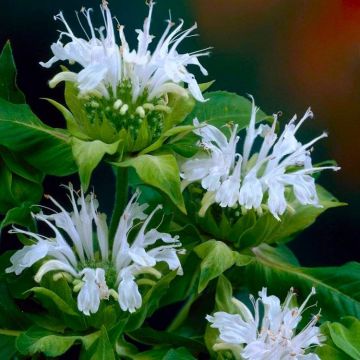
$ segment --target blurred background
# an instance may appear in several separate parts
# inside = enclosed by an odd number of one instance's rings
[[[360,0],[158,0],[152,24],[152,34],[161,35],[170,9],[173,20],[184,18],[186,26],[190,26],[197,20],[199,37],[189,38],[181,50],[188,51],[213,46],[211,57],[202,59],[210,77],[201,80],[205,81],[217,79],[211,90],[226,90],[254,96],[258,105],[267,113],[283,112],[282,120],[286,121],[296,112],[300,117],[310,105],[315,113],[315,119],[307,121],[301,130],[300,140],[305,141],[326,130],[330,137],[318,143],[314,152],[315,161],[335,159],[343,169],[337,173],[327,172],[322,174],[319,182],[341,200],[348,203],[347,207],[330,210],[319,218],[318,222],[302,234],[291,245],[303,265],[339,265],[347,261],[355,260],[360,261],[360,136]],[[46,97],[61,99],[62,87],[52,90],[48,88],[47,82],[57,71],[56,67],[49,70],[41,68],[38,62],[50,59],[50,44],[56,41],[61,24],[53,22],[53,16],[61,9],[74,30],[81,31],[73,10],[80,10],[82,6],[98,9],[99,1],[91,0],[53,1],[0,0],[0,48],[7,39],[11,40],[18,69],[18,82],[34,112],[45,122],[56,127],[65,126],[57,111],[39,98]],[[109,0],[112,12],[125,27],[126,34],[131,45],[137,40],[132,29],[141,27],[147,10],[143,0]],[[93,183],[104,209],[112,207],[113,195],[107,191],[113,183],[112,172],[105,168],[101,168],[96,171]],[[63,196],[58,184],[70,179],[47,178],[45,186],[46,192]],[[94,21],[100,20],[100,12],[94,11]]]

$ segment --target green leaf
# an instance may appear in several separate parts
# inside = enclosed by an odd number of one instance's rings
[[[203,93],[209,89],[215,82],[215,80],[214,80],[204,83],[199,84],[200,89],[202,93]]]
[[[0,55],[0,97],[10,102],[18,104],[24,103],[26,102],[24,94],[18,89],[16,82],[17,72],[12,52],[11,46],[9,40],[5,45]]]
[[[327,344],[325,344],[325,345],[317,347],[316,352],[316,354],[321,358],[319,359],[344,360],[352,360],[352,358],[346,355],[346,354],[335,347]]]
[[[0,187],[2,191],[0,193],[0,213],[6,214],[10,210],[15,207],[19,207],[39,202],[41,198],[43,190],[41,184],[28,180],[13,173],[0,158]]]
[[[167,354],[168,350],[169,349],[153,349],[155,350],[151,350],[147,351],[137,354],[130,358],[133,360],[156,360],[163,359],[166,354]]]
[[[16,358],[14,356],[17,352],[15,344],[16,338],[15,336],[10,336],[0,335],[0,358],[5,360],[8,359],[12,359]]]
[[[31,182],[37,183],[41,183],[43,181],[44,177],[43,173],[31,166],[23,160],[23,157],[17,154],[10,151],[4,147],[0,147],[0,156],[7,167],[15,174]]]
[[[162,297],[168,292],[170,284],[177,275],[176,271],[171,271],[156,282],[156,284],[149,289],[143,296],[142,305],[140,309],[131,315],[130,314],[129,320],[125,327],[125,331],[128,332],[134,331],[141,327],[146,318],[150,316],[159,308]]]
[[[65,176],[74,173],[77,169],[72,154],[70,143],[70,138],[66,131],[59,129],[54,129],[44,124],[33,114],[28,106],[23,104],[12,104],[0,98],[0,144],[6,147],[10,150],[20,155],[31,165],[35,168],[47,174],[57,176]]]
[[[129,158],[119,163],[114,163],[115,166],[128,167],[133,167],[144,184],[152,186],[159,190],[169,197],[172,202],[183,212],[186,213],[184,202],[181,192],[179,169],[175,157],[171,154],[164,154],[154,155],[144,154],[146,155],[141,155],[131,158]]]
[[[194,133],[190,133],[185,136],[178,138],[180,137],[178,137],[165,146],[167,146],[172,150],[178,154],[184,157],[189,158],[195,155],[199,151],[199,147],[198,144],[197,146],[198,138]]]
[[[24,314],[18,307],[11,296],[8,285],[2,279],[0,282],[0,328],[13,329],[23,329],[23,327],[27,325],[28,321],[24,318]],[[4,255],[3,254],[1,258],[2,260]]]
[[[222,274],[220,277],[219,275],[216,291],[215,301],[216,307],[215,311],[224,311],[230,313],[237,313],[237,309],[235,305],[233,304],[231,300],[233,296],[233,291],[231,282],[224,276]]]
[[[47,356],[53,357],[58,356],[63,354],[70,349],[70,347],[80,338],[77,336],[64,336],[41,328],[34,326],[19,336],[16,341],[16,346],[19,352],[24,355],[33,355],[37,353],[42,353]]]
[[[228,313],[234,314],[238,313],[236,306],[232,303],[233,293],[232,284],[225,276],[221,275],[218,279],[216,290],[215,303],[215,307],[214,312],[219,311],[224,311]],[[211,327],[209,322],[207,324],[204,339],[208,350],[212,357],[217,358],[217,356],[213,349],[214,344],[216,343],[219,336],[219,333],[217,329]]]
[[[93,122],[89,121],[84,105],[86,101],[79,98],[79,91],[74,83],[66,82],[65,85],[65,101],[72,115],[71,116],[62,108],[57,107],[63,114],[67,122],[67,128],[71,134],[83,140],[92,139],[98,139],[108,144],[114,143],[119,140],[119,135],[114,125],[107,121],[101,121],[104,119],[98,119]],[[67,68],[62,67],[64,72]]]
[[[232,266],[233,266],[236,260],[235,258],[235,254],[224,242],[214,240],[210,240],[206,242],[197,246],[194,250],[198,256],[202,259],[200,266],[200,276],[198,288],[199,293],[203,291],[211,280],[216,278]]]
[[[214,92],[205,93],[205,98],[209,100],[206,102],[197,102],[194,109],[187,117],[184,122],[184,124],[192,124],[195,117],[201,122],[205,121],[212,125],[225,130],[223,126],[229,123],[238,124],[238,131],[248,126],[250,120],[252,105],[251,101],[246,98],[233,93],[222,91],[218,91]],[[266,119],[267,115],[263,112],[260,109],[257,114],[256,120],[259,121]]]
[[[79,168],[80,179],[85,192],[89,186],[91,175],[94,170],[106,154],[112,155],[116,153],[119,145],[119,141],[112,144],[107,144],[99,140],[91,141],[83,141],[74,137],[73,137],[71,141],[73,154],[76,162]]]
[[[360,359],[360,320],[353,317],[346,317],[341,320],[341,323],[336,322],[334,323],[328,324],[329,332],[333,342],[340,349],[352,358],[357,360]]]
[[[31,215],[31,205],[33,204],[25,202],[21,206],[12,208],[6,213],[4,218],[0,223],[0,230],[6,226],[10,225],[11,224],[15,224],[25,226],[29,226],[32,222],[33,221]]]
[[[64,106],[56,101],[52,99],[46,98],[43,99],[47,101],[52,105],[58,110],[60,111],[64,118],[66,122],[67,130],[73,135],[81,139],[88,140],[88,137],[79,130],[79,126],[76,120],[71,112]]]
[[[183,348],[179,348],[177,349],[172,349],[167,352],[163,359],[164,360],[196,360],[196,358],[192,356],[192,355],[187,349]]]
[[[186,125],[184,126],[180,126],[174,127],[168,130],[161,134],[160,138],[155,142],[146,148],[141,151],[140,154],[148,154],[146,153],[152,152],[160,148],[166,140],[170,137],[175,135],[179,135],[184,136],[184,134],[187,134],[194,129],[194,127],[190,125]]]
[[[241,275],[243,284],[247,286],[253,294],[265,286],[269,287],[269,292],[277,294],[283,298],[291,287],[296,288],[303,297],[307,296],[313,286],[315,287],[317,293],[316,296],[322,315],[325,320],[336,320],[345,315],[360,317],[360,293],[358,290],[360,287],[360,263],[352,262],[339,267],[307,268],[294,266],[286,260],[283,253],[279,253],[277,249],[262,243],[262,245],[252,249],[255,257],[254,261],[245,267],[245,272]]]
[[[96,349],[94,353],[92,355],[90,359],[91,360],[115,360],[115,357],[113,347],[109,339],[108,334],[105,327],[104,326],[101,328],[101,332],[99,337],[97,341],[94,345],[96,345]]]

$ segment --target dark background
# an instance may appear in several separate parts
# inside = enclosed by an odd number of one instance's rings
[[[244,95],[248,93],[253,94],[259,107],[269,114],[282,110],[284,122],[296,112],[300,117],[310,104],[315,114],[315,120],[308,120],[300,133],[301,140],[306,141],[325,130],[329,131],[329,137],[317,145],[314,154],[315,160],[335,159],[343,169],[338,173],[323,173],[319,181],[342,201],[347,202],[349,206],[331,210],[320,217],[317,223],[300,235],[291,245],[303,265],[338,265],[351,260],[360,261],[359,229],[360,217],[360,142],[359,138],[360,104],[360,1],[342,0],[168,0],[158,0],[152,23],[152,33],[159,36],[163,32],[170,8],[173,20],[183,17],[188,28],[196,20],[199,26],[199,37],[189,38],[182,48],[186,52],[210,46],[214,47],[211,57],[202,60],[210,75],[200,81],[216,80],[213,90],[225,89]],[[94,22],[100,20],[99,1],[90,0],[52,1],[0,0],[0,47],[10,38],[18,70],[18,82],[34,112],[46,123],[55,127],[64,127],[63,121],[55,109],[39,98],[46,97],[62,99],[62,86],[54,90],[48,89],[47,82],[57,71],[56,66],[49,70],[42,68],[37,62],[47,60],[51,57],[50,46],[58,37],[57,30],[62,28],[60,22],[53,22],[53,16],[61,9],[76,33],[81,34],[74,12],[84,6],[94,8]],[[111,13],[124,25],[128,42],[134,46],[136,38],[132,29],[141,27],[147,10],[143,0],[110,0]],[[111,208],[113,199],[113,176],[109,169],[102,167],[96,171],[93,185],[100,199],[104,210]],[[78,183],[77,177],[69,179],[47,178],[44,190],[61,199],[63,192],[59,187],[60,183],[71,181]],[[2,243],[6,247],[13,246]]]

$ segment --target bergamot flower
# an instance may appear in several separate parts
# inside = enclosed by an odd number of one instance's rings
[[[291,289],[284,303],[281,306],[279,297],[267,295],[267,289],[263,288],[259,293],[259,297],[256,301],[252,296],[250,298],[254,308],[252,313],[243,303],[236,299],[233,299],[233,303],[238,307],[238,314],[230,314],[226,312],[217,312],[212,316],[207,315],[206,319],[212,324],[210,326],[219,330],[219,336],[218,341],[214,346],[214,350],[231,350],[237,358],[249,360],[270,360],[274,359],[289,360],[321,360],[317,355],[308,351],[310,349],[321,344],[324,337],[321,335],[320,330],[316,325],[319,315],[314,316],[310,322],[301,330],[297,331],[302,315],[311,296],[315,295],[315,289],[313,288],[310,294],[300,307],[293,306],[292,301],[294,297],[294,291]]]
[[[79,72],[65,70],[56,75],[50,82],[51,88],[63,81],[73,83],[77,89],[79,100],[86,111],[87,120],[95,126],[107,121],[115,133],[125,130],[130,132],[132,136],[136,138],[145,122],[152,138],[157,138],[164,127],[164,118],[171,110],[170,97],[194,98],[199,101],[205,101],[195,76],[189,70],[190,66],[198,67],[203,74],[207,76],[207,72],[198,59],[209,54],[208,49],[187,53],[181,53],[178,48],[184,40],[193,35],[196,25],[184,30],[183,19],[177,26],[170,18],[167,22],[167,28],[153,47],[154,37],[150,31],[154,2],[149,0],[149,13],[144,23],[143,29],[136,29],[138,45],[136,49],[131,49],[125,37],[124,26],[118,24],[120,45],[118,45],[112,15],[106,1],[102,1],[101,10],[105,24],[98,28],[94,27],[91,17],[92,9],[81,9],[85,19],[85,25],[77,16],[85,37],[75,35],[61,11],[55,18],[63,23],[65,29],[61,31],[58,41],[50,46],[54,56],[48,61],[39,63],[46,68],[59,61],[66,61],[80,65],[81,69]],[[79,124],[86,136],[90,134],[84,124]],[[109,142],[108,134],[103,140]]]
[[[297,140],[296,133],[305,120],[314,116],[310,108],[296,125],[297,116],[293,117],[279,136],[276,133],[277,118],[275,114],[272,126],[262,124],[256,127],[256,114],[258,110],[253,102],[251,118],[246,131],[242,152],[237,152],[237,144],[239,140],[236,124],[230,131],[229,141],[220,129],[208,124],[200,124],[196,118],[193,124],[198,128],[194,131],[201,139],[198,144],[201,151],[192,158],[182,163],[181,170],[181,175],[184,187],[190,183],[198,181],[206,192],[202,202],[201,216],[214,203],[218,203],[222,207],[232,207],[241,206],[244,210],[254,209],[261,213],[264,203],[275,218],[279,220],[288,207],[285,193],[287,188],[293,192],[297,200],[303,205],[320,206],[314,179],[312,174],[326,169],[339,170],[337,166],[313,166],[310,153],[313,145],[319,140],[327,136],[326,132],[305,144],[303,144]],[[255,144],[256,138],[261,138],[261,146],[257,152]]]
[[[58,273],[66,273],[71,277],[74,285],[74,290],[79,292],[77,299],[78,309],[85,314],[89,315],[98,311],[101,300],[107,300],[111,295],[118,301],[120,306],[123,311],[135,312],[142,305],[142,297],[136,280],[144,275],[159,279],[162,275],[155,267],[158,262],[165,262],[170,270],[176,270],[178,274],[182,274],[181,264],[177,255],[181,246],[178,236],[173,237],[169,234],[160,232],[154,228],[149,229],[149,224],[155,213],[161,209],[160,204],[148,216],[144,211],[148,208],[147,204],[140,205],[137,201],[140,194],[137,190],[131,198],[120,219],[111,250],[109,241],[108,228],[105,214],[98,212],[98,203],[93,192],[85,197],[84,193],[77,194],[70,184],[69,190],[72,212],[67,212],[52,196],[48,197],[58,209],[49,214],[39,213],[33,215],[34,219],[47,225],[54,235],[50,237],[17,228],[12,229],[11,233],[22,234],[33,240],[34,244],[25,246],[10,258],[12,265],[6,269],[7,273],[13,272],[17,275],[21,274],[23,270],[41,262],[40,266],[35,276],[35,281],[40,282],[45,274],[52,272],[55,278]],[[147,278],[147,284],[155,284],[154,280]]]

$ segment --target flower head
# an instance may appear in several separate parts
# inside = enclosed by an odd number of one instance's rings
[[[194,104],[189,94],[198,101],[205,101],[195,76],[189,70],[189,66],[194,65],[206,76],[207,72],[198,59],[209,54],[208,49],[183,54],[179,52],[179,46],[186,38],[190,37],[197,26],[196,24],[188,29],[183,30],[183,20],[176,26],[170,19],[164,32],[155,45],[150,49],[155,37],[150,33],[150,28],[154,5],[154,1],[149,1],[149,16],[145,19],[143,29],[136,30],[138,45],[136,49],[131,49],[126,39],[123,26],[118,24],[119,36],[116,34],[111,13],[106,2],[101,5],[101,11],[105,24],[99,28],[94,27],[91,17],[92,9],[82,9],[78,20],[84,32],[84,38],[75,35],[61,11],[55,18],[63,23],[65,29],[61,31],[58,41],[50,46],[54,56],[48,61],[39,63],[46,68],[59,61],[67,61],[71,64],[78,63],[82,69],[78,72],[65,70],[56,75],[50,82],[51,88],[63,81],[73,83],[78,92],[78,100],[86,113],[75,118],[80,132],[91,138],[99,139],[107,143],[116,142],[121,131],[127,131],[122,135],[128,143],[126,134],[135,142],[130,148],[137,151],[149,145],[152,141],[144,141],[149,138],[153,140],[157,139],[166,126],[165,121],[166,116],[172,109],[169,95],[182,98],[190,104]],[[82,14],[85,19],[85,25],[80,18]],[[120,45],[116,42],[119,37]]]
[[[83,68],[79,73],[64,71],[59,74],[49,83],[54,86],[61,81],[68,81],[76,83],[81,94],[95,93],[105,97],[121,95],[119,86],[127,80],[131,87],[132,102],[135,102],[138,97],[145,94],[148,101],[170,93],[176,93],[183,96],[187,96],[187,90],[180,84],[184,83],[188,85],[188,90],[198,101],[204,101],[198,84],[193,74],[188,71],[187,66],[192,65],[198,66],[203,74],[207,76],[207,72],[197,59],[202,56],[208,55],[208,51],[180,54],[178,48],[181,42],[188,37],[197,28],[196,24],[189,29],[183,30],[183,19],[177,27],[170,19],[166,28],[152,53],[149,48],[154,38],[150,33],[150,28],[154,2],[149,1],[149,13],[144,23],[143,29],[136,30],[138,43],[137,49],[131,50],[126,40],[123,26],[118,24],[119,35],[121,46],[117,45],[112,15],[105,1],[101,6],[101,10],[105,25],[97,29],[93,27],[91,16],[92,9],[81,9],[87,26],[83,26],[78,15],[78,19],[86,38],[77,37],[73,32],[61,12],[55,18],[64,24],[65,30],[60,33],[59,40],[51,46],[53,57],[47,62],[39,63],[45,67],[51,67],[55,62],[67,60],[71,63],[77,63]],[[65,45],[62,39],[70,39]]]
[[[238,299],[233,299],[233,303],[237,306],[239,314],[231,314],[224,312],[217,312],[212,316],[207,315],[206,319],[211,323],[211,327],[215,328],[219,330],[219,342],[214,345],[214,350],[232,350],[243,359],[252,360],[268,360],[272,359],[293,360],[300,360],[304,359],[319,360],[319,357],[315,354],[306,352],[310,347],[320,345],[323,338],[316,324],[318,320],[318,315],[314,317],[302,330],[296,331],[300,322],[307,303],[311,296],[315,294],[315,289],[313,288],[310,294],[300,307],[295,307],[291,305],[294,295],[292,288],[282,306],[277,296],[268,296],[266,288],[259,292],[259,297],[256,301],[251,297],[254,309],[254,314],[242,303]]]
[[[229,141],[220,130],[210,124],[200,125],[196,118],[193,123],[197,128],[194,132],[200,136],[199,148],[206,149],[181,165],[183,185],[196,181],[200,181],[202,186],[207,192],[203,200],[203,206],[199,213],[203,215],[211,204],[217,203],[222,207],[228,207],[241,206],[244,210],[253,209],[260,211],[264,203],[276,219],[280,220],[280,216],[284,213],[288,206],[285,194],[286,189],[291,189],[298,201],[303,205],[320,206],[314,179],[311,175],[325,169],[339,170],[337,166],[313,166],[310,154],[312,145],[319,140],[327,136],[325,133],[305,144],[300,143],[295,136],[302,123],[308,118],[314,117],[309,108],[300,121],[295,125],[296,116],[286,125],[279,137],[276,133],[276,115],[272,126],[262,124],[256,127],[256,114],[258,110],[253,102],[252,112],[249,125],[246,130],[242,153],[237,153],[237,144],[239,140],[236,125],[232,128]],[[261,138],[262,142],[259,151],[254,151],[256,138]]]
[[[74,291],[80,291],[77,298],[78,309],[87,315],[97,312],[101,300],[108,299],[110,295],[117,299],[122,310],[132,312],[141,307],[142,301],[141,293],[136,280],[144,274],[161,278],[161,273],[153,267],[160,262],[166,262],[170,270],[177,270],[177,274],[182,274],[182,268],[177,254],[181,245],[177,236],[173,237],[166,233],[162,233],[154,229],[148,229],[149,223],[154,215],[162,206],[155,208],[149,216],[144,212],[149,205],[137,203],[139,192],[135,193],[129,202],[122,215],[116,233],[111,251],[109,245],[108,228],[105,215],[98,212],[98,203],[93,193],[86,197],[82,191],[77,195],[70,184],[69,190],[72,212],[66,211],[56,200],[48,196],[58,210],[47,215],[41,212],[33,215],[35,219],[46,224],[53,231],[54,237],[48,237],[16,228],[11,232],[26,235],[34,241],[34,245],[28,245],[15,253],[10,259],[12,264],[5,272],[14,272],[17,276],[25,269],[40,261],[42,263],[35,276],[35,281],[40,282],[43,276],[49,272],[66,273],[73,277]],[[133,240],[129,240],[130,233]],[[148,283],[155,283],[149,279]],[[140,226],[139,231],[134,230]],[[96,236],[93,231],[95,226]]]

